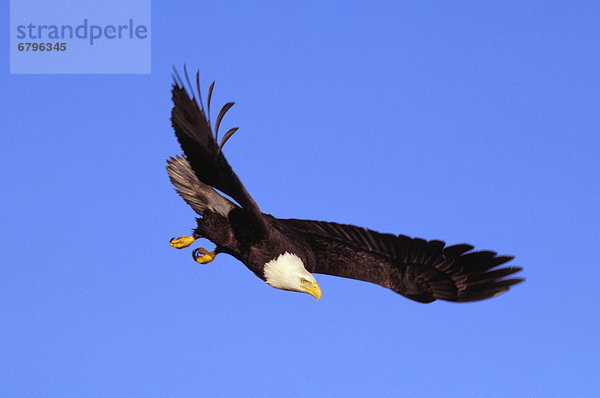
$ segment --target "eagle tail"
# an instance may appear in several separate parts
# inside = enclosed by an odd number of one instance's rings
[[[214,136],[210,121],[210,103],[214,86],[214,81],[210,86],[208,94],[207,112],[204,107],[200,92],[199,73],[196,74],[196,87],[198,94],[198,99],[194,92],[194,88],[190,82],[187,72],[184,66],[186,80],[190,89],[190,96],[179,74],[174,70],[174,84],[172,90],[172,98],[174,105],[171,118],[175,133],[193,173],[201,183],[218,190],[233,198],[244,210],[253,217],[256,223],[263,224],[262,216],[258,207],[228,163],[222,152],[223,146],[238,128],[230,129],[222,138],[221,143],[217,145],[218,132],[219,126],[226,112],[233,106],[232,102],[225,104],[219,113],[216,122]]]
[[[236,206],[233,203],[219,194],[211,187],[199,181],[189,163],[184,157],[176,156],[167,160],[167,170],[169,177],[177,192],[192,208],[195,212],[202,216],[206,210],[218,213],[226,217],[229,212]]]

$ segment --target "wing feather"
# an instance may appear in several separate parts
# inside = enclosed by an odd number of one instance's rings
[[[316,257],[316,262],[310,271],[361,280],[379,284],[416,301],[427,303],[439,299],[456,302],[473,301],[489,298],[506,291],[513,285],[522,281],[522,278],[502,279],[521,270],[520,267],[495,268],[512,260],[512,256],[499,256],[493,251],[473,251],[473,245],[463,244],[448,246],[441,240],[427,241],[423,239],[382,233],[350,225],[307,220],[289,219],[274,219],[274,223],[282,230],[290,229],[308,242]]]
[[[218,145],[214,136],[198,91],[199,104],[194,95],[193,89],[186,75],[192,96],[188,93],[180,77],[175,70],[174,83],[172,90],[172,99],[174,104],[171,119],[177,138],[188,162],[200,182],[223,192],[235,200],[253,221],[257,231],[266,231],[266,225],[263,217],[258,207],[228,163]],[[217,118],[217,128],[224,115],[234,103],[227,103],[222,109]],[[212,85],[211,85],[210,92],[212,98]],[[200,80],[197,73],[197,82]]]

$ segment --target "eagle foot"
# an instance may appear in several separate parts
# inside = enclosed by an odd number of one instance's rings
[[[201,264],[206,264],[213,261],[217,253],[213,252],[208,252],[206,249],[202,248],[196,248],[192,253],[193,257],[195,261]]]
[[[170,245],[175,248],[180,249],[185,248],[191,245],[196,239],[193,237],[189,237],[185,235],[180,236],[182,237],[176,238],[172,238],[170,241]]]

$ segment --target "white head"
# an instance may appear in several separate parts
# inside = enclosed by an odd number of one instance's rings
[[[286,252],[276,258],[268,262],[264,266],[264,275],[267,283],[272,286],[279,289],[301,292],[310,294],[319,300],[321,296],[321,290],[312,274],[306,270],[302,261],[297,255]]]

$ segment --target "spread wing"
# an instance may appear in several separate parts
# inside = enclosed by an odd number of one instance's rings
[[[457,302],[475,301],[493,297],[508,290],[511,286],[524,280],[520,278],[504,278],[521,270],[520,266],[497,268],[511,260],[513,256],[499,256],[493,251],[472,251],[473,246],[466,244],[446,246],[444,242],[437,240],[430,241],[399,235],[385,234],[354,226],[327,222],[292,219],[277,219],[273,222],[283,231],[288,230],[305,240],[314,252],[317,261],[309,271],[371,282],[388,288],[410,299],[427,304],[438,299]]]
[[[193,87],[189,81],[186,70],[185,76],[191,91],[191,97],[187,92],[183,82],[175,70],[172,98],[174,105],[171,118],[175,133],[188,162],[200,182],[223,192],[231,197],[239,204],[256,227],[262,227],[262,231],[266,231],[264,219],[258,207],[228,163],[221,150],[225,143],[238,128],[233,128],[224,135],[220,145],[217,145],[217,137],[220,122],[227,111],[234,103],[227,103],[221,110],[216,120],[214,137],[209,119],[211,95],[214,83],[210,86],[207,105],[209,112],[205,111],[200,95],[199,74],[196,74],[196,85],[198,93],[198,99],[195,98]]]

